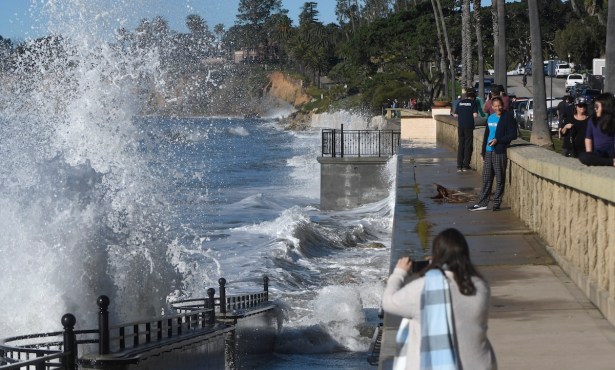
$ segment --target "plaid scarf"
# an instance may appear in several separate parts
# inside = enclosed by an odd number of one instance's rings
[[[457,358],[455,343],[455,333],[453,320],[451,300],[448,281],[442,271],[438,269],[430,269],[425,275],[425,283],[421,298],[421,320],[420,369],[425,370],[456,370],[459,368]]]

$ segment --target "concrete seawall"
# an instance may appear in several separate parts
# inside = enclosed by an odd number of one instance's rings
[[[574,158],[566,158],[557,153],[531,145],[523,140],[516,140],[508,151],[509,165],[506,182],[505,203],[510,206],[514,214],[547,243],[547,250],[562,268],[611,323],[615,325],[615,169],[611,167],[586,167]],[[437,141],[457,151],[457,121],[452,116],[435,116]],[[474,151],[471,166],[482,172],[482,161],[480,154],[484,129],[479,127],[474,134]]]

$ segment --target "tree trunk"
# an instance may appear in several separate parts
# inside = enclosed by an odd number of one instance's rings
[[[615,92],[615,1],[611,0],[608,4],[607,26],[606,47],[606,51],[605,76],[606,74],[604,89],[605,92]]]
[[[493,67],[494,71],[498,71],[498,61],[499,61],[497,52],[499,45],[499,35],[498,37],[499,31],[498,22],[497,1],[499,0],[492,0],[491,11],[492,18],[493,38]]]
[[[435,3],[435,0],[431,0],[436,26],[437,27],[438,41],[440,52],[441,57],[440,62],[440,69],[444,77],[443,79],[444,83],[444,91],[449,92],[449,85],[448,74],[446,68],[446,55],[444,50],[444,46],[442,32],[440,27],[439,16],[437,11],[437,7]]]
[[[540,28],[540,22],[538,10],[538,0],[528,0],[528,7],[530,26],[532,65],[533,99],[533,109],[534,115],[530,143],[547,148],[553,148],[553,142],[550,133],[550,129],[547,122],[546,91],[544,73],[543,68],[539,67],[543,65],[542,46],[542,40]]]
[[[505,0],[497,0],[498,22],[498,49],[495,51],[498,55],[498,65],[496,71],[496,75],[495,82],[503,86],[506,91],[507,89],[507,74],[506,51],[506,32],[505,28],[506,24],[506,19]]]
[[[470,85],[473,77],[472,68],[472,37],[470,21],[470,0],[463,0],[462,13],[462,62],[461,85],[462,89],[467,89]]]
[[[477,96],[483,98],[484,96],[484,65],[483,46],[480,9],[481,11],[481,0],[474,0],[474,16],[476,33],[477,45],[477,71],[479,82],[479,91],[477,92]]]
[[[441,4],[439,0],[435,0],[438,8],[438,11],[442,25],[442,30],[444,37],[449,61],[449,65],[451,76],[452,90],[451,88],[452,94],[450,95],[454,100],[456,91],[455,84],[455,79],[454,62],[449,41],[448,36],[446,25],[442,10]]]

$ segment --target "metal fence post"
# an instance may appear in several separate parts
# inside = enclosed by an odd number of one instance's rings
[[[341,124],[341,143],[340,149],[341,153],[341,157],[343,158],[344,156],[344,133],[343,124]]]
[[[109,328],[108,307],[110,303],[110,300],[106,295],[102,295],[97,299],[97,303],[99,307],[99,354],[109,354],[110,350],[110,346],[109,339],[110,341]]]
[[[77,370],[76,361],[78,357],[76,341],[76,337],[74,331],[74,327],[76,323],[76,319],[74,315],[67,313],[62,317],[61,322],[64,328],[63,339],[63,353],[68,355],[64,356],[61,361],[65,369],[70,370]]]
[[[268,303],[269,299],[269,279],[267,275],[264,275],[263,279],[264,281],[264,286],[265,298]]]
[[[219,288],[220,304],[220,313],[224,314],[227,312],[226,301],[226,292],[225,287],[226,281],[223,277],[218,280],[219,284]]]
[[[207,290],[207,294],[209,299],[209,305],[211,309],[211,310],[208,323],[213,325],[215,322],[215,300],[214,296],[215,294],[215,290],[214,288],[210,288]]]

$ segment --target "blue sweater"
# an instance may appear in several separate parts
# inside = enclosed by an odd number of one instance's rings
[[[517,138],[517,124],[512,114],[507,111],[503,111],[496,129],[495,138],[497,142],[494,147],[495,154],[505,154],[507,149],[511,142]],[[490,131],[489,126],[486,126],[482,146],[481,155],[484,156],[486,151],[487,142]]]

